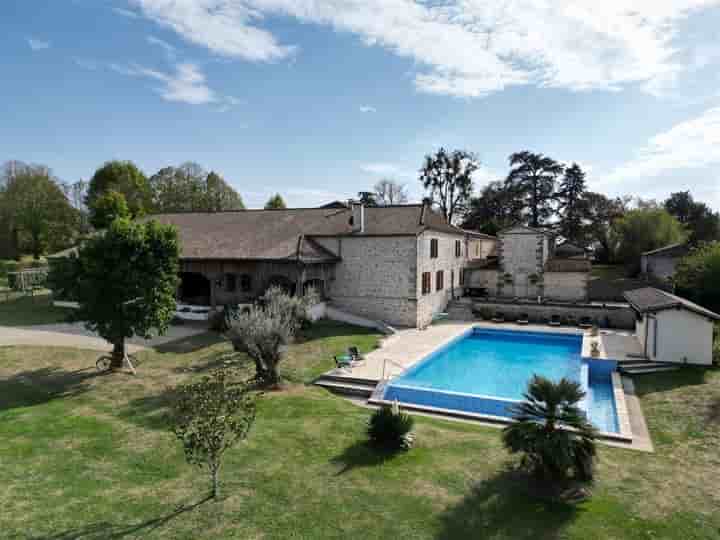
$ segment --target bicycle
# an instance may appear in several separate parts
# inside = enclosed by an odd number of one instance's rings
[[[107,354],[99,357],[96,362],[96,367],[97,371],[102,372],[109,372],[111,369],[113,359],[112,355]],[[137,360],[134,355],[125,354],[123,361],[123,367],[127,366],[134,375],[136,373],[135,366],[137,364]]]

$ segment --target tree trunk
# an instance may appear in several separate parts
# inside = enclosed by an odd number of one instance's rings
[[[114,342],[113,347],[111,366],[110,365],[111,369],[121,369],[124,367],[125,351],[125,338],[120,338]]]
[[[219,484],[219,466],[215,465],[211,465],[212,487],[212,498],[217,499],[219,498],[220,491]]]

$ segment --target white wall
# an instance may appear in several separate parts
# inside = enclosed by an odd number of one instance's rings
[[[712,352],[713,324],[706,318],[684,309],[673,309],[655,313],[658,321],[657,332],[657,361],[666,362],[687,363],[708,365],[712,364]]]
[[[652,314],[645,314],[640,321],[636,321],[636,336],[642,348],[647,344],[647,356],[649,360],[661,362],[684,363],[710,365],[712,361],[713,323],[706,318],[684,309],[671,309]]]

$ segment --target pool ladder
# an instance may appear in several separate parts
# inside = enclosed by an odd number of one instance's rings
[[[380,381],[388,381],[395,376],[399,374],[392,375],[391,370],[388,370],[387,365],[388,363],[392,366],[400,368],[401,372],[407,368],[397,362],[387,358],[386,357],[383,361],[382,377]]]

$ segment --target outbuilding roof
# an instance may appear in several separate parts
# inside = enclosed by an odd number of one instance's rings
[[[653,250],[641,253],[645,256],[660,255],[679,257],[686,255],[690,249],[688,245],[683,243],[675,243]]]
[[[624,296],[631,306],[641,313],[656,312],[672,309],[685,309],[715,320],[720,320],[720,315],[684,298],[675,295],[652,287],[646,287],[625,292]]]
[[[338,255],[321,245],[317,240],[326,237],[349,236],[414,236],[428,230],[464,235],[464,231],[447,223],[442,215],[420,204],[364,208],[364,232],[354,232],[351,222],[352,210],[348,208],[307,208],[260,210],[248,210],[213,213],[172,213],[147,216],[143,219],[153,219],[178,227],[182,259],[268,260],[291,260],[299,258],[308,262],[324,262],[338,259]]]

